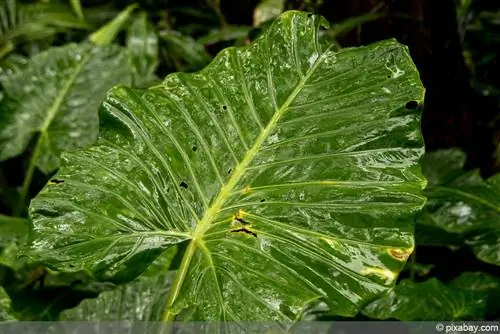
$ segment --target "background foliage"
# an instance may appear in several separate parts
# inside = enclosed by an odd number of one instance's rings
[[[57,154],[87,145],[81,138],[92,139],[91,124],[98,121],[89,111],[98,108],[108,88],[120,83],[143,89],[158,84],[169,73],[199,71],[224,47],[246,45],[260,35],[282,11],[296,9],[320,13],[334,24],[322,37],[339,47],[358,46],[393,37],[408,45],[427,91],[424,107],[422,128],[428,153],[422,161],[423,171],[429,181],[426,193],[429,199],[416,222],[416,246],[394,290],[369,304],[357,315],[355,319],[456,320],[499,320],[500,266],[500,91],[498,53],[500,46],[500,9],[496,0],[426,1],[416,0],[330,1],[230,0],[148,1],[60,0],[27,1],[1,0],[0,6],[0,245],[2,252],[0,259],[0,317],[4,320],[48,320],[52,319],[83,320],[149,319],[158,313],[157,306],[171,283],[171,272],[156,264],[170,263],[172,271],[179,265],[174,251],[165,254],[136,280],[118,289],[92,281],[85,272],[68,275],[56,274],[42,267],[26,265],[16,257],[16,249],[30,237],[30,224],[26,217],[29,202],[47,182],[58,183],[53,177],[59,165]],[[56,104],[42,103],[61,90],[67,91]],[[60,132],[57,125],[84,124],[73,131]],[[30,100],[41,82],[52,88]],[[66,118],[64,111],[69,108],[81,110],[76,118]],[[23,115],[21,124],[9,117],[13,108]],[[338,318],[318,311],[316,318],[325,320]],[[63,146],[51,146],[51,142],[64,142]],[[160,290],[150,288],[162,282]],[[440,293],[437,302],[430,297]]]

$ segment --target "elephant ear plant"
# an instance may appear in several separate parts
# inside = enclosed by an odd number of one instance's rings
[[[99,138],[93,146],[82,151],[63,154],[57,182],[49,184],[31,203],[30,211],[35,237],[27,253],[31,260],[57,272],[87,272],[97,281],[124,284],[140,276],[154,260],[171,247],[178,247],[180,260],[157,320],[290,321],[301,319],[309,308],[321,305],[334,314],[350,317],[378,295],[392,288],[414,245],[413,228],[414,216],[426,202],[421,190],[427,185],[417,163],[424,151],[420,128],[420,105],[425,91],[406,47],[390,40],[359,48],[336,50],[318,39],[321,28],[328,26],[322,18],[306,13],[292,11],[282,14],[255,43],[244,47],[224,49],[203,71],[191,74],[177,73],[168,76],[162,84],[141,91],[118,85],[109,91],[101,109]]]

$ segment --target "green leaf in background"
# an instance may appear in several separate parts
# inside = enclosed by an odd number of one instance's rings
[[[23,70],[6,77],[2,81],[5,92],[10,99],[9,103],[2,101],[0,108],[0,161],[14,157],[24,152],[31,141],[35,141],[23,185],[20,190],[20,204],[24,203],[36,168],[40,169],[44,174],[49,174],[59,167],[59,156],[61,152],[86,147],[95,141],[98,131],[98,110],[107,89],[117,84],[129,84],[131,79],[128,57],[119,46],[100,47],[89,44],[70,44],[63,47],[55,48],[35,56]]]
[[[425,204],[422,190],[426,183],[417,164],[423,152],[419,108],[405,108],[409,101],[423,102],[424,90],[407,48],[392,40],[380,42],[367,47],[346,49],[336,52],[322,48],[316,39],[323,19],[303,12],[287,12],[280,16],[261,38],[245,48],[229,48],[221,52],[207,68],[195,74],[179,73],[168,76],[163,84],[145,91],[118,86],[110,91],[102,109],[100,137],[96,145],[82,152],[63,154],[64,163],[56,177],[64,182],[47,186],[32,203],[30,210],[36,236],[29,255],[32,260],[55,270],[67,272],[84,270],[100,280],[118,283],[130,281],[142,273],[151,262],[167,249],[183,242],[188,243],[168,297],[164,302],[163,320],[296,320],[312,304],[325,301],[335,315],[354,315],[360,306],[391,287],[413,249],[413,216]]]
[[[199,43],[191,37],[182,34],[178,32],[169,30],[170,31],[163,31],[159,33],[160,38],[164,41],[164,45],[168,56],[173,60],[174,64],[179,71],[192,71],[199,70],[208,64],[212,58],[206,51],[203,45]]]
[[[23,56],[16,54],[12,54],[5,58],[0,61],[0,81],[2,81],[8,76],[20,71],[25,68],[28,63],[29,59]]]
[[[131,58],[132,66],[134,73],[134,87],[145,87],[152,83],[155,79],[154,73],[158,64],[158,37],[156,33],[155,28],[148,20],[147,13],[141,12],[133,21],[127,32],[127,48]]]
[[[8,295],[2,287],[0,287],[0,322],[9,321],[16,321],[17,319],[15,314],[12,309],[11,302],[11,301]]]
[[[362,312],[372,319],[395,319],[405,321],[441,321],[464,320],[477,320],[484,319],[485,315],[493,312],[499,308],[493,305],[498,301],[500,290],[500,280],[496,277],[480,273],[466,272],[446,285],[434,277],[422,283],[416,283],[410,280],[402,280],[392,292],[368,305]]]
[[[137,4],[132,4],[127,7],[121,12],[111,21],[94,33],[89,36],[89,41],[95,44],[100,45],[108,45],[112,43],[116,38],[118,34],[124,27],[133,12],[138,6]]]
[[[274,19],[282,13],[284,9],[284,0],[262,0],[257,6],[254,11],[253,20],[254,26],[258,26],[263,23],[270,20]]]
[[[46,38],[53,35],[57,32],[67,29],[87,29],[90,27],[84,22],[79,20],[69,11],[67,6],[61,4],[53,3],[20,4],[15,0],[0,0],[0,45],[3,49],[7,45],[11,44],[13,50],[15,45],[23,42]],[[3,51],[2,56],[8,53]]]
[[[201,37],[196,41],[200,44],[205,45],[210,45],[222,42],[228,41],[239,40],[243,40],[247,38],[249,33],[253,28],[250,26],[226,26],[223,28],[210,31],[207,35]]]
[[[495,175],[486,181],[482,179],[478,170],[468,171],[462,170],[467,156],[458,149],[450,149],[427,153],[422,162],[422,169],[429,182],[426,192],[428,201],[422,213],[418,218],[417,232],[423,228],[436,227],[448,233],[454,234],[472,248],[473,251],[480,260],[500,266],[500,174]]]
[[[17,258],[17,251],[19,247],[27,242],[27,238],[31,230],[31,224],[27,219],[12,217],[0,214],[0,265],[4,265],[8,267],[13,268],[21,264]]]
[[[23,321],[53,321],[58,320],[60,313],[66,309],[75,307],[83,300],[89,298],[94,298],[104,291],[114,288],[114,284],[95,282],[86,273],[82,272],[65,274],[61,274],[48,272],[40,266],[35,267],[27,266],[13,273],[5,275],[8,270],[2,272],[7,278],[2,284],[4,289],[9,296],[11,301],[11,309],[14,313],[16,318]]]
[[[71,5],[74,11],[78,18],[82,21],[84,21],[84,16],[81,2],[79,1],[81,0],[70,0]]]
[[[171,247],[154,261],[143,274],[133,281],[127,284],[120,286],[116,290],[103,292],[97,298],[84,300],[78,307],[65,311],[61,316],[61,321],[121,321],[125,320],[134,321],[153,321],[161,317],[161,313],[164,307],[163,303],[168,294],[173,277],[174,272],[169,270],[176,254],[177,247]]]

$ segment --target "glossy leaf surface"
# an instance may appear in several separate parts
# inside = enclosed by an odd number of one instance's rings
[[[30,141],[38,132],[40,134],[35,149],[36,161],[35,165],[45,173],[55,170],[59,164],[59,156],[61,152],[84,147],[95,141],[98,131],[98,108],[104,97],[106,90],[119,83],[128,83],[130,79],[130,71],[127,63],[128,59],[118,46],[102,48],[88,44],[79,45],[71,44],[64,47],[51,49],[34,57],[24,69],[6,77],[2,82],[6,94],[17,103],[6,111],[1,104],[0,123],[0,161],[22,154]]]
[[[31,256],[54,269],[65,271],[85,269],[101,280],[120,282],[134,279],[164,250],[183,241],[189,242],[165,305],[164,319],[261,320],[295,320],[307,305],[323,299],[335,314],[353,315],[362,303],[391,287],[413,248],[413,218],[425,201],[421,193],[425,183],[417,163],[424,149],[419,129],[420,110],[405,108],[408,101],[422,102],[424,91],[407,48],[390,39],[367,47],[334,52],[316,43],[321,22],[318,17],[299,12],[287,12],[278,18],[262,37],[248,47],[224,49],[202,72],[193,74],[179,73],[168,76],[162,85],[143,92],[119,86],[110,91],[103,108],[100,137],[96,145],[86,151],[64,155],[64,164],[57,177],[65,182],[49,186],[32,202],[31,213],[37,235]]]
[[[429,321],[474,320],[484,319],[485,314],[494,313],[495,309],[491,305],[495,303],[500,294],[500,281],[496,277],[480,273],[466,272],[446,285],[434,278],[428,280],[422,283],[416,283],[410,280],[402,280],[397,287],[386,296],[368,305],[363,312],[367,316],[377,319],[395,319],[405,321]]]
[[[424,172],[429,181],[427,191],[428,201],[418,221],[419,225],[418,230],[431,227],[436,227],[455,237],[451,239],[442,237],[443,243],[449,241],[456,245],[458,239],[471,247],[478,258],[489,263],[500,265],[500,174],[495,175],[487,180],[483,180],[478,170],[464,171],[463,168],[466,158],[464,153],[457,149],[449,149],[426,154],[422,163]]]

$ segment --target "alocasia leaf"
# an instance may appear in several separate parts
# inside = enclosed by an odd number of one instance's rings
[[[406,321],[429,321],[474,320],[483,319],[486,314],[494,312],[491,306],[499,296],[500,290],[500,280],[496,277],[480,273],[465,272],[448,284],[444,284],[434,277],[419,284],[408,279],[400,282],[395,289],[385,296],[369,304],[363,311],[365,315],[377,319],[394,319]]]
[[[31,204],[31,215],[37,236],[29,253],[33,260],[60,271],[86,270],[100,280],[121,283],[137,277],[161,252],[184,241],[188,244],[165,305],[163,320],[295,320],[311,304],[324,300],[335,315],[353,315],[361,305],[392,286],[413,248],[413,215],[424,205],[422,190],[426,183],[417,164],[424,150],[419,128],[420,110],[414,105],[423,101],[424,90],[407,48],[391,40],[360,48],[335,52],[317,43],[318,31],[324,22],[319,17],[301,12],[288,12],[281,15],[265,33],[248,47],[224,49],[205,70],[193,74],[179,73],[168,76],[162,85],[143,91],[118,86],[111,90],[102,108],[100,138],[94,146],[82,152],[63,155],[64,163],[57,176],[61,182],[47,186]]]
[[[2,84],[10,101],[0,103],[0,161],[20,155],[26,150],[30,142],[34,141],[32,152],[20,196],[22,205],[27,194],[36,167],[47,175],[59,168],[59,153],[85,147],[96,141],[98,130],[98,109],[108,89],[117,84],[130,84],[131,77],[127,54],[118,46],[99,47],[86,42],[80,45],[72,44],[48,50],[33,57],[24,69],[2,78]]]
[[[418,220],[417,232],[432,227],[442,229],[449,236],[441,238],[444,244],[451,242],[454,246],[461,240],[465,244],[469,245],[480,260],[500,266],[500,173],[484,181],[477,170],[467,171],[463,170],[466,157],[464,153],[457,149],[449,149],[426,154],[422,162],[423,171],[429,181],[426,191],[429,200]],[[450,235],[455,237],[450,239]]]

